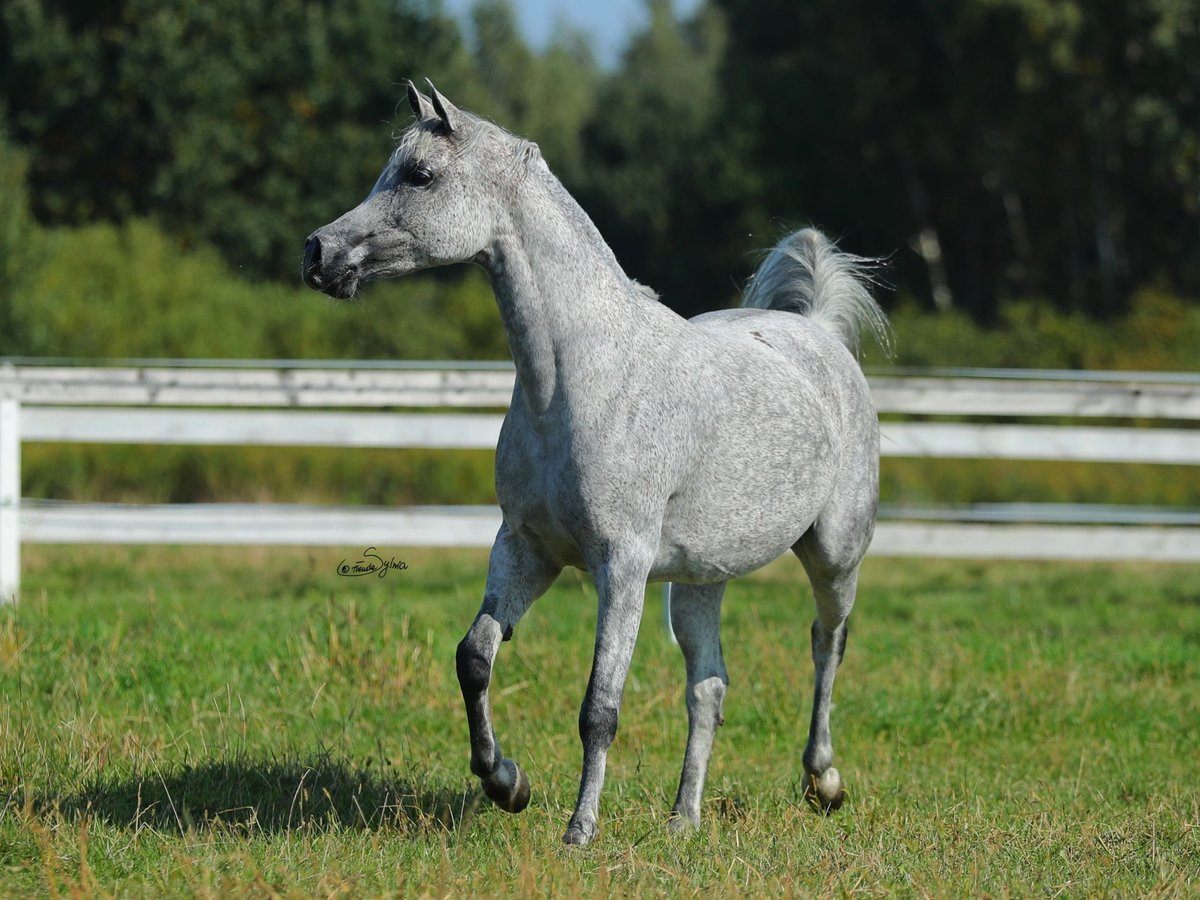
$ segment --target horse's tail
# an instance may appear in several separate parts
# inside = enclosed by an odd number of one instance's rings
[[[810,319],[838,338],[853,352],[858,348],[860,330],[865,327],[885,352],[891,354],[891,332],[885,315],[868,290],[879,261],[842,252],[817,229],[806,228],[788,235],[766,254],[745,291],[742,306],[747,307],[790,311]]]

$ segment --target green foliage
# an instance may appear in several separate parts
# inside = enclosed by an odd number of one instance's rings
[[[1193,465],[1109,464],[999,460],[886,458],[881,461],[881,502],[901,508],[944,508],[980,503],[1025,503],[1104,504],[1191,509],[1200,508],[1200,467]]]
[[[837,0],[717,0],[731,27],[724,82],[739,102],[731,106],[733,122],[754,135],[753,160],[774,213],[807,210],[835,232],[848,232],[858,250],[880,255],[909,244],[923,252],[901,255],[897,271],[903,288],[926,297],[936,287],[976,318],[992,318],[1008,297],[1034,295],[1099,316],[1117,314],[1137,287],[1156,279],[1192,297],[1200,293],[1196,222],[1200,193],[1200,13],[1194,1],[1048,2],[1041,0],[990,0],[918,5],[900,12],[886,0],[858,3],[852,16]]]
[[[1187,896],[1200,875],[1194,749],[1200,739],[1200,574],[1195,567],[867,561],[853,633],[837,683],[833,729],[838,765],[852,793],[840,814],[822,819],[804,808],[797,745],[807,726],[810,598],[794,558],[730,585],[723,621],[724,650],[732,680],[708,778],[701,830],[671,837],[664,827],[686,736],[682,660],[659,628],[657,595],[651,593],[609,760],[598,843],[581,854],[558,844],[577,790],[580,751],[575,724],[594,642],[595,594],[589,581],[566,572],[500,650],[491,697],[501,742],[531,776],[534,801],[520,816],[507,816],[482,799],[468,767],[469,741],[454,671],[454,649],[481,597],[487,554],[380,548],[410,565],[381,579],[339,579],[334,569],[364,548],[265,549],[32,547],[27,553],[23,604],[0,615],[0,894],[224,897],[231,895],[809,896],[883,894],[948,896],[1052,894],[1065,887],[1084,896]]]
[[[96,358],[360,359],[507,358],[507,347],[489,287],[479,272],[456,278],[424,278],[381,284],[356,303],[337,304],[303,287],[248,281],[232,273],[220,255],[206,246],[184,250],[180,242],[144,220],[132,220],[122,225],[101,224],[28,233],[40,264],[24,270],[5,307],[13,326],[0,335],[0,355]]]
[[[995,321],[1011,297],[1037,297],[1053,306],[1107,319],[1127,312],[1133,295],[1148,283],[1185,297],[1200,297],[1200,257],[1195,252],[1200,199],[1200,19],[1192,0],[1071,1],[971,0],[901,10],[884,0],[865,0],[850,17],[836,0],[708,0],[679,20],[666,0],[648,0],[648,20],[613,71],[600,71],[583,37],[566,30],[544,51],[533,51],[519,34],[510,0],[479,0],[464,38],[438,5],[412,0],[339,4],[329,0],[123,0],[107,3],[13,0],[0,9],[0,98],[17,141],[29,151],[32,208],[44,225],[56,226],[150,218],[190,246],[212,245],[233,266],[259,280],[293,277],[303,236],[361,198],[387,153],[387,126],[407,122],[399,81],[429,73],[454,99],[539,142],[548,161],[597,221],[631,274],[661,291],[667,302],[686,314],[726,304],[749,267],[750,253],[772,243],[778,232],[814,220],[859,253],[895,256],[895,278],[905,294],[957,307],[977,321]]]
[[[893,367],[934,368],[1034,368],[1127,371],[1197,371],[1200,367],[1200,307],[1152,288],[1138,292],[1128,315],[1103,323],[1076,312],[1059,312],[1045,302],[1022,301],[1006,304],[995,323],[981,326],[962,311],[927,312],[910,303],[895,310],[890,318],[895,331],[895,358],[885,361],[875,347],[867,347],[866,363],[885,376]],[[1121,465],[989,460],[905,459],[885,458],[882,463],[882,501],[910,508],[992,502],[1095,503],[1200,508],[1200,466]]]
[[[560,178],[571,184],[577,181],[585,170],[583,130],[595,115],[600,74],[585,39],[570,32],[559,33],[541,55],[530,49],[519,32],[514,9],[507,0],[481,0],[473,7],[471,17],[473,78],[464,87],[462,102],[517,134],[537,142],[545,159]]]
[[[19,340],[18,325],[13,313],[13,298],[20,289],[24,273],[35,263],[33,248],[35,229],[29,212],[26,176],[28,162],[25,154],[9,140],[0,118],[0,353],[5,352],[4,346],[7,342],[14,346]]]
[[[18,0],[0,12],[0,102],[6,102],[16,136],[37,148],[31,171],[36,210],[47,221],[63,224],[151,215],[187,240],[214,244],[230,262],[267,277],[294,274],[305,233],[364,194],[384,161],[401,78],[435,69],[452,81],[467,75],[467,62],[456,27],[418,3],[372,0],[362,3],[250,0],[127,0],[97,5]]]
[[[336,303],[303,288],[250,282],[233,274],[212,249],[181,250],[178,242],[143,220],[118,225],[95,225],[72,229],[24,229],[15,251],[28,261],[7,285],[0,355],[92,358],[505,359],[508,352],[489,284],[477,271],[462,277],[425,277],[375,285],[359,303]],[[344,451],[268,448],[155,448],[49,445],[27,447],[23,464],[24,496],[62,499],[142,502],[255,501],[393,504],[494,502],[491,453],[412,451]],[[1106,324],[1030,302],[1010,304],[995,326],[981,326],[959,311],[933,315],[909,304],[894,312],[898,365],[1195,370],[1198,361],[1190,349],[1200,345],[1200,309],[1156,290],[1141,291],[1129,316]],[[923,504],[1030,500],[1200,506],[1200,472],[1185,468],[887,460],[884,469],[885,502]]]
[[[480,0],[466,41],[436,6],[417,2],[134,0],[105,3],[12,0],[0,14],[0,355],[97,358],[506,359],[508,352],[487,282],[477,271],[441,273],[370,286],[363,302],[337,305],[295,284],[302,236],[361,198],[387,155],[388,128],[405,124],[399,80],[429,74],[458,101],[539,142],[548,161],[597,221],[628,270],[684,313],[729,304],[757,249],[811,216],[859,253],[895,254],[894,278],[906,299],[891,311],[900,365],[1195,370],[1200,339],[1200,257],[1195,252],[1200,176],[1200,24],[1188,0],[1050,4],[1036,0],[977,0],[905,11],[874,0],[852,17],[832,1],[718,0],[680,20],[658,0],[615,71],[601,72],[581,36],[564,31],[544,52],[525,45],[506,0]],[[327,502],[488,502],[493,492],[486,455],[225,451],[156,447],[151,463],[135,448],[29,447],[24,469],[28,496],[100,499],[312,499]],[[889,461],[885,498],[949,503],[1027,498],[1200,504],[1192,472],[1156,467],[1078,467]],[[940,277],[955,303],[938,315],[924,301]],[[942,256],[936,261],[921,235],[938,237]]]
[[[1109,321],[1098,321],[1079,312],[1061,312],[1045,301],[1010,301],[1003,306],[992,325],[980,324],[961,311],[930,313],[909,302],[892,311],[889,318],[896,334],[894,365],[916,367],[977,367],[1075,369],[1134,371],[1196,371],[1200,364],[1195,348],[1200,347],[1200,307],[1158,289],[1148,288],[1135,293],[1129,313]],[[886,363],[875,347],[867,347],[867,363],[878,365]]]
[[[23,257],[26,252],[32,223],[29,213],[29,203],[27,181],[28,160],[26,154],[11,142],[3,127],[4,120],[0,119],[0,290],[4,290],[20,273],[23,268]]]
[[[715,7],[703,6],[690,21],[676,21],[667,0],[649,2],[650,24],[645,32],[635,37],[625,53],[622,70],[600,87],[598,113],[585,132],[586,171],[574,188],[630,274],[658,290],[669,305],[687,316],[728,304],[733,292],[733,275],[747,251],[773,242],[772,237],[751,240],[754,178],[744,165],[750,136],[724,126],[725,109],[718,78],[725,50],[726,26]]]
[[[494,504],[494,452],[479,450],[436,451],[415,449],[353,450],[322,448],[127,446],[50,444],[25,446],[22,461],[24,498],[70,499],[88,502],[172,503],[211,502],[272,502],[368,505],[384,507],[429,504]]]

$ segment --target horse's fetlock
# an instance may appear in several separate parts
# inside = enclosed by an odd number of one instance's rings
[[[832,748],[824,748],[810,748],[805,751],[803,758],[804,767],[807,776],[819,776],[831,767],[833,760]]]
[[[697,689],[704,692],[713,702],[720,704],[723,700],[727,691],[727,686],[723,679],[715,675],[697,684]]]
[[[473,775],[481,779],[485,780],[492,776],[495,771],[499,768],[500,760],[498,756],[491,759],[485,759],[472,756],[470,763],[470,769]]]

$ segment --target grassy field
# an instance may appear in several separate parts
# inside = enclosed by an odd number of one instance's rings
[[[388,550],[409,565],[382,578],[338,578],[337,563],[362,548],[303,550],[28,547],[22,606],[0,613],[0,894],[253,896],[643,894],[696,895],[1195,895],[1200,887],[1200,575],[1196,567],[977,564],[873,560],[867,564],[836,696],[834,747],[851,796],[840,814],[825,820],[803,807],[799,756],[810,708],[809,596],[799,565],[787,559],[729,588],[723,638],[732,681],[698,832],[677,838],[665,830],[685,737],[681,658],[661,632],[657,589],[651,593],[608,771],[599,840],[581,852],[559,844],[575,794],[580,754],[575,722],[589,667],[595,612],[591,582],[569,571],[533,609],[501,652],[492,690],[500,740],[531,776],[535,798],[526,813],[509,817],[481,798],[468,771],[467,737],[452,652],[477,608],[486,563],[483,553]]]

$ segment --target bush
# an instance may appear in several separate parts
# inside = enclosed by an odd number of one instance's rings
[[[32,246],[36,243],[34,226],[29,210],[29,202],[26,179],[28,164],[25,154],[9,141],[0,120],[0,355],[8,352],[20,342],[21,338],[13,311],[14,298],[20,290],[22,278],[33,263]]]
[[[282,447],[207,447],[35,444],[26,446],[23,461],[23,493],[26,497],[96,502],[161,503],[224,502],[273,502],[389,506],[423,504],[494,504],[494,452],[485,450],[363,449]]]
[[[476,273],[414,279],[368,287],[367,300],[346,304],[334,302],[304,287],[251,282],[235,276],[212,248],[185,249],[150,222],[137,219],[122,225],[99,224],[33,233],[41,262],[22,278],[7,305],[13,326],[0,351],[10,355],[85,358],[378,359],[505,358],[507,352],[498,315],[485,280]]]
[[[904,302],[889,316],[895,333],[896,356],[889,364],[900,367],[977,367],[1116,370],[1121,371],[1193,371],[1200,368],[1200,307],[1151,287],[1136,293],[1129,314],[1103,323],[1076,312],[1060,312],[1047,303],[1023,300],[1006,303],[997,322],[987,327],[958,311],[931,313]],[[888,365],[876,347],[866,347],[865,363],[876,365]]]

